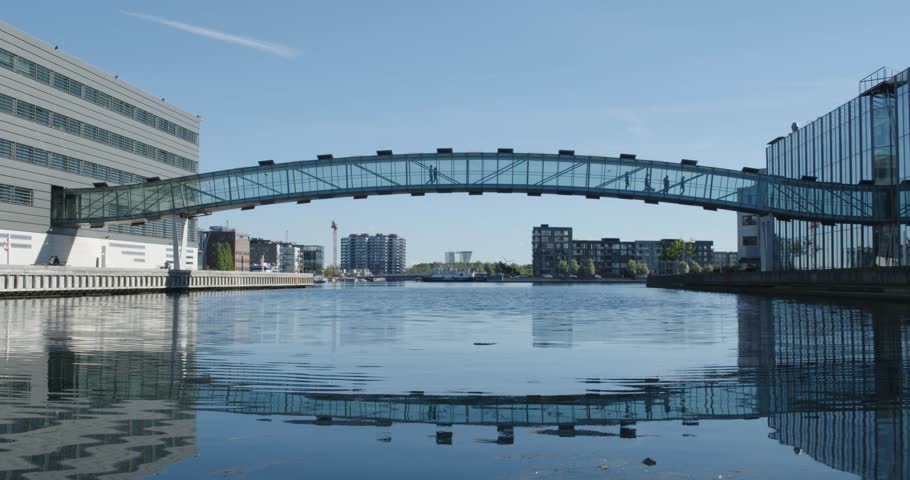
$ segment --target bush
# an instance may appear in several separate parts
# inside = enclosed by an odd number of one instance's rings
[[[690,267],[690,271],[694,273],[700,273],[703,271],[703,267],[697,262],[693,260],[689,263]]]
[[[684,274],[685,274],[689,273],[690,269],[688,263],[684,261],[679,261],[677,264],[677,273]]]

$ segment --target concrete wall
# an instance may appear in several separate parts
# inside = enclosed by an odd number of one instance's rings
[[[0,267],[0,297],[89,295],[204,290],[295,288],[313,286],[313,274],[291,274],[182,270],[184,271],[120,269],[20,266]]]
[[[115,239],[114,235],[108,234],[101,238],[83,235],[58,235],[7,230],[0,229],[0,265],[45,265],[51,255],[56,255],[62,264],[72,267],[133,268],[143,269],[160,268],[173,259],[173,247],[163,242],[153,242]],[[186,254],[186,265],[192,269],[196,268],[196,248],[188,248]],[[9,248],[2,247],[9,241]]]
[[[763,272],[728,272],[674,275],[650,275],[647,280],[647,286],[659,288],[673,288],[729,292],[766,293],[780,295],[821,295],[835,297],[910,300],[910,267],[833,269],[827,270],[801,271],[796,270]]]

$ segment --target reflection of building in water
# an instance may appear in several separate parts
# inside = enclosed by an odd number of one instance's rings
[[[158,295],[134,295],[114,299],[101,297],[7,300],[0,309],[0,397],[0,438],[4,452],[0,472],[13,472],[13,477],[30,472],[52,472],[78,477],[117,473],[141,476],[158,473],[166,466],[195,455],[196,419],[189,402],[195,393],[184,380],[195,344],[195,308],[187,297]]]
[[[738,317],[738,366],[685,372],[684,379],[606,379],[624,388],[624,392],[550,396],[463,396],[332,394],[311,392],[329,386],[323,371],[288,376],[282,365],[219,362],[216,354],[205,363],[195,361],[194,343],[231,344],[239,334],[222,315],[232,303],[217,294],[176,297],[153,295],[108,299],[16,300],[3,303],[0,312],[0,438],[5,457],[2,468],[16,476],[27,471],[41,471],[90,476],[108,472],[151,474],[194,453],[196,430],[194,406],[255,415],[300,415],[299,424],[384,426],[400,422],[432,423],[447,428],[436,433],[444,445],[459,434],[453,425],[484,425],[494,429],[503,444],[519,443],[514,427],[544,426],[542,433],[560,436],[616,434],[621,438],[633,438],[635,421],[672,420],[695,426],[700,419],[767,418],[772,438],[837,469],[872,478],[906,478],[910,473],[910,426],[902,407],[910,386],[903,376],[904,352],[909,346],[906,313],[893,306],[848,307],[744,296],[736,297]],[[568,308],[562,318],[532,316],[534,346],[571,346],[575,339],[602,338],[615,324],[598,320],[581,307]],[[341,302],[336,310],[343,342],[374,342],[395,336],[402,316],[351,310]],[[329,317],[305,321],[289,311],[287,323],[268,306],[238,314],[265,321],[234,321],[243,328],[257,329],[250,337],[262,342],[302,333],[303,326],[327,329],[337,324]],[[694,338],[706,338],[698,324],[655,341],[683,343]],[[348,381],[371,381],[361,372],[353,372]],[[205,317],[198,321],[195,308],[205,304]],[[374,315],[392,323],[367,324]]]
[[[775,429],[772,438],[791,446],[834,468],[870,478],[906,478],[910,473],[910,421],[905,417],[901,399],[910,389],[902,371],[904,359],[902,354],[910,345],[905,316],[895,307],[883,305],[858,308],[740,296],[740,366],[754,368],[759,382],[760,401],[769,418],[769,426]]]

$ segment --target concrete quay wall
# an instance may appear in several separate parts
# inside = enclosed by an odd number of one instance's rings
[[[293,288],[309,287],[313,285],[313,274],[205,271],[182,271],[118,269],[80,268],[49,266],[0,266],[0,297],[95,295],[155,292],[180,292],[202,290],[227,290],[250,289]]]
[[[881,267],[873,268],[839,269],[802,271],[697,273],[673,275],[652,275],[648,277],[646,283],[648,287],[743,293],[755,293],[779,295],[809,295],[842,298],[878,299],[910,301],[910,267]]]

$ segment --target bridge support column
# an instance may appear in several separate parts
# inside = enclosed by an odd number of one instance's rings
[[[177,270],[185,270],[185,260],[187,240],[188,217],[176,216],[173,219],[173,258],[172,269]]]
[[[775,248],[774,215],[766,215],[759,218],[759,240],[760,270],[763,272],[772,271],[777,269],[777,252]]]

